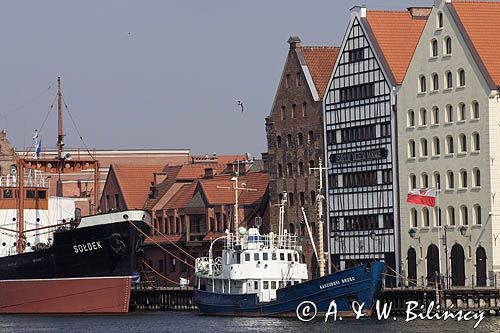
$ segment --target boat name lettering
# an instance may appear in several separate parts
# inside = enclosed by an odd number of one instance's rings
[[[94,242],[90,242],[82,244],[74,245],[73,248],[75,253],[81,253],[95,250],[102,249],[102,245],[101,245],[100,241],[92,241]]]
[[[322,289],[331,287],[336,286],[341,284],[355,281],[355,277],[347,277],[342,279],[333,281],[320,285],[319,288]]]

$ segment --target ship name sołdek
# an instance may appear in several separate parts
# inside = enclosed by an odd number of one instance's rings
[[[370,160],[387,158],[388,152],[386,148],[378,148],[380,149],[375,149],[362,151],[342,153],[338,154],[331,154],[329,158],[332,164],[355,162]]]
[[[350,276],[352,277],[341,278],[343,279],[333,281],[323,284],[322,283],[319,287],[319,289],[321,289],[327,288],[339,285],[345,283],[352,282],[356,280],[355,277],[354,277]]]

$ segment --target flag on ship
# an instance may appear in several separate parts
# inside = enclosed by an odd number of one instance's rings
[[[408,193],[407,199],[407,203],[426,206],[435,207],[436,203],[436,189],[434,188],[423,188],[421,189],[414,189],[409,192]]]
[[[36,148],[35,152],[36,150],[36,158],[40,158],[41,150],[41,144],[42,140],[40,139],[41,140],[37,140]]]

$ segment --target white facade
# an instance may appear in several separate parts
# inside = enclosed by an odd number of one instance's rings
[[[404,81],[397,94],[401,239],[401,260],[402,274],[406,276],[416,285],[435,280],[436,272],[449,277],[447,285],[489,285],[494,283],[494,272],[500,272],[500,202],[500,196],[495,197],[500,190],[500,109],[498,92],[483,75],[467,45],[448,1],[437,0],[425,27],[406,74]],[[406,204],[407,193],[411,188],[441,187],[436,208]]]

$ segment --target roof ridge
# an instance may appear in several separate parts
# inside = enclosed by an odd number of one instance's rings
[[[338,49],[341,47],[337,46],[321,45],[304,45],[306,46],[301,46],[301,48],[325,48],[334,49]]]

